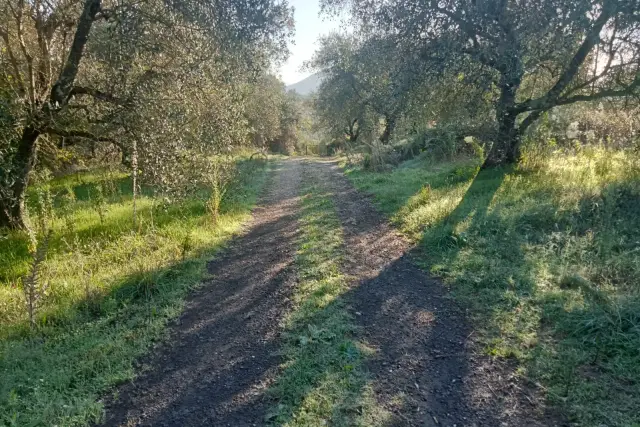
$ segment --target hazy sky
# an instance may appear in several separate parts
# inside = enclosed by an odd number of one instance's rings
[[[287,85],[298,82],[312,73],[307,72],[301,72],[299,69],[305,61],[311,58],[316,48],[316,41],[319,36],[335,31],[339,30],[341,26],[339,20],[331,20],[325,16],[319,17],[320,8],[318,0],[292,0],[289,2],[295,9],[295,14],[294,16],[296,28],[295,36],[294,40],[295,44],[291,43],[289,47],[291,52],[290,58],[280,69],[280,73],[283,80]]]

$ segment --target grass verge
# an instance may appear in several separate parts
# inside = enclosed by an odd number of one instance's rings
[[[268,417],[271,423],[281,426],[358,426],[381,425],[381,415],[376,408],[363,366],[367,350],[354,339],[354,325],[342,295],[348,291],[348,279],[339,270],[344,251],[342,229],[330,196],[322,192],[320,188],[307,183],[306,195],[303,199],[300,221],[301,235],[298,242],[298,253],[295,261],[299,280],[293,295],[293,306],[286,319],[283,350],[285,362],[282,372],[271,391],[277,403]]]
[[[246,161],[238,161],[239,177],[230,189],[217,222],[213,224],[205,207],[206,191],[178,205],[168,205],[147,195],[138,200],[138,226],[133,228],[129,178],[125,175],[111,176],[96,172],[55,180],[49,184],[55,199],[50,217],[52,234],[46,259],[41,267],[40,276],[47,285],[43,292],[34,330],[30,329],[26,317],[20,279],[29,266],[29,240],[24,234],[13,232],[7,234],[0,250],[0,377],[0,425],[13,426],[81,426],[101,421],[103,408],[98,398],[113,386],[134,377],[134,361],[163,336],[168,321],[181,314],[184,298],[191,289],[199,285],[206,274],[206,262],[231,238],[248,216],[266,176],[264,163]],[[55,192],[71,186],[77,201],[67,206],[55,197]],[[115,192],[102,195],[101,205],[96,204],[97,184],[104,188],[115,188]]]
[[[572,421],[585,426],[640,426],[640,214],[640,160],[635,153],[586,147],[575,154],[559,153],[531,167],[479,171],[476,161],[435,162],[415,158],[389,173],[376,173],[353,169],[347,174],[358,188],[373,194],[378,205],[402,231],[418,242],[424,267],[445,280],[454,294],[472,308],[487,354],[518,360],[520,374],[539,384],[551,402],[564,410]]]

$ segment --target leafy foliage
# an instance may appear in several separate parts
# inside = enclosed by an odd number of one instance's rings
[[[286,1],[274,0],[196,2],[165,2],[153,0],[115,2],[96,0],[54,2],[3,0],[0,4],[2,49],[0,59],[6,71],[0,79],[2,137],[0,148],[5,163],[0,182],[0,225],[20,228],[25,226],[24,198],[39,147],[46,147],[50,158],[70,149],[82,159],[103,159],[120,155],[125,164],[130,164],[135,145],[143,180],[174,190],[190,156],[215,154],[242,144],[249,130],[244,114],[245,102],[243,87],[254,84],[256,75],[266,72],[273,62],[286,56],[285,44],[291,29],[290,9]]]
[[[637,11],[640,7],[637,0],[565,1],[550,0],[535,3],[512,1],[427,1],[407,0],[394,2],[361,0],[324,0],[325,10],[334,10],[347,6],[355,23],[359,24],[362,39],[359,47],[365,54],[369,43],[380,44],[379,40],[393,47],[395,55],[391,65],[376,61],[375,74],[396,77],[391,87],[402,87],[416,75],[429,85],[443,85],[445,94],[451,93],[449,88],[457,79],[467,87],[462,107],[486,104],[493,117],[491,132],[483,132],[485,141],[490,145],[485,166],[518,160],[524,132],[545,113],[559,106],[588,101],[608,100],[620,97],[628,99],[638,95],[640,88],[640,50],[637,45],[640,26]],[[433,93],[426,101],[440,106],[443,99],[427,86],[427,91]],[[397,97],[388,95],[383,98],[390,106],[396,105]],[[394,63],[400,63],[400,73],[394,73]],[[440,113],[435,120],[447,119]]]

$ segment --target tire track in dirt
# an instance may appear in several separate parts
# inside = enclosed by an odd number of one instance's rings
[[[334,161],[308,161],[305,170],[331,193],[344,229],[346,252],[345,273],[352,278],[352,290],[345,295],[361,331],[359,338],[377,352],[367,363],[378,403],[393,414],[391,425],[426,426],[551,426],[560,424],[553,415],[547,413],[541,398],[521,384],[514,376],[512,367],[480,354],[472,338],[473,330],[463,309],[453,301],[442,284],[429,276],[412,262],[411,246],[376,210],[367,197],[357,192]]]
[[[278,337],[281,319],[288,306],[288,296],[296,278],[293,268],[301,176],[301,160],[291,160],[277,163],[269,179],[266,194],[262,197],[244,234],[233,241],[230,246],[207,267],[214,278],[189,297],[184,312],[172,330],[166,344],[161,345],[143,362],[151,368],[133,382],[122,386],[118,391],[119,399],[107,405],[105,426],[241,426],[262,425],[269,403],[263,394],[276,375],[280,361]]]

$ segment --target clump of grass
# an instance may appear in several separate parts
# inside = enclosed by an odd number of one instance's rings
[[[193,237],[190,231],[187,231],[181,241],[180,250],[181,257],[184,261],[193,248]]]
[[[640,421],[640,325],[640,291],[637,280],[640,274],[640,157],[635,153],[587,146],[570,153],[557,152],[540,158],[531,157],[522,167],[476,171],[476,161],[431,163],[428,159],[410,162],[389,173],[381,174],[352,169],[349,174],[356,186],[373,194],[382,210],[389,214],[397,225],[420,244],[422,265],[451,285],[452,293],[471,307],[479,325],[484,325],[481,334],[487,352],[498,357],[512,357],[519,361],[522,373],[543,384],[550,400],[564,409],[570,418],[581,425],[632,425]]]
[[[206,203],[207,208],[210,214],[212,222],[215,224],[218,220],[222,203],[226,195],[235,174],[235,164],[227,159],[220,159],[210,162],[206,179],[211,189],[211,193],[209,198]]]
[[[74,206],[76,202],[76,197],[72,187],[70,185],[66,185],[62,193],[59,198],[59,208],[58,210],[65,223],[67,233],[73,234],[75,230],[74,217]]]
[[[104,193],[103,184],[98,182],[94,187],[91,195],[91,199],[92,205],[94,209],[98,215],[101,223],[103,226],[105,219],[107,212],[107,201]]]
[[[38,187],[35,192],[35,202],[32,209],[35,213],[35,217],[37,218],[37,231],[41,234],[47,234],[48,231],[51,224],[55,218],[55,213],[54,213],[52,197],[49,185],[45,184]]]
[[[304,199],[300,221],[301,233],[298,243],[296,265],[299,276],[299,283],[293,296],[293,307],[286,320],[283,371],[271,391],[277,403],[268,416],[268,421],[276,425],[293,426],[318,426],[325,425],[348,426],[383,425],[384,416],[376,405],[362,365],[366,349],[355,340],[353,335],[354,325],[341,296],[348,290],[347,278],[339,271],[344,248],[342,230],[330,197],[315,187],[308,187],[308,193]]]
[[[36,311],[40,306],[43,298],[48,286],[48,284],[42,280],[41,273],[41,267],[45,259],[47,253],[50,236],[49,232],[38,244],[33,256],[29,273],[23,280],[23,290],[25,298],[26,308],[30,326],[33,328],[36,326]]]
[[[163,336],[167,322],[181,312],[184,296],[206,276],[206,263],[233,235],[247,217],[265,177],[265,167],[254,167],[253,162],[239,161],[239,194],[230,205],[223,204],[217,224],[212,227],[201,193],[154,214],[154,227],[151,227],[152,190],[144,193],[137,199],[139,226],[133,231],[131,179],[120,173],[118,185],[122,190],[119,197],[104,197],[105,208],[102,221],[96,213],[91,196],[95,187],[106,175],[99,170],[72,177],[57,178],[50,182],[54,213],[46,258],[39,265],[39,270],[45,271],[48,284],[46,299],[40,299],[34,316],[36,327],[32,329],[25,309],[20,278],[27,274],[31,265],[30,240],[25,232],[8,232],[0,247],[0,407],[0,425],[84,425],[98,423],[102,417],[102,406],[98,399],[108,388],[134,377],[134,361]],[[72,186],[76,201],[66,206],[62,199],[68,186]],[[74,225],[73,231],[69,230],[65,214]],[[188,234],[191,240],[186,251],[184,239]]]

